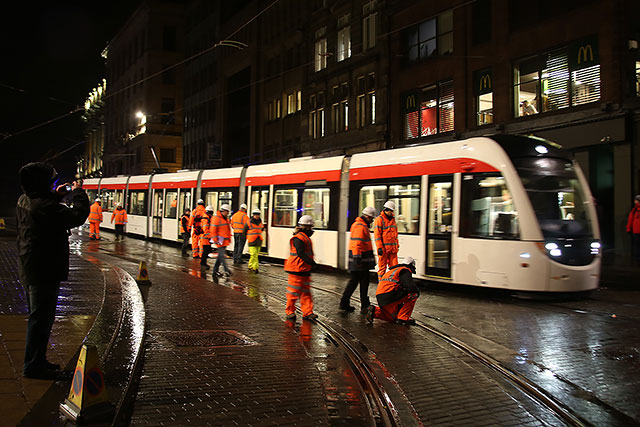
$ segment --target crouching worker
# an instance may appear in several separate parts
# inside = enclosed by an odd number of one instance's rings
[[[412,273],[416,273],[415,264],[415,260],[411,257],[407,257],[404,263],[393,266],[384,274],[378,285],[376,293],[376,298],[380,308],[370,306],[367,311],[366,318],[369,323],[372,323],[374,318],[376,318],[404,325],[415,325],[415,321],[411,317],[415,304],[419,296],[419,290],[413,280]]]

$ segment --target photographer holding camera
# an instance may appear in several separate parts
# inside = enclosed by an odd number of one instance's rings
[[[38,162],[25,165],[19,171],[20,184],[24,193],[19,198],[16,209],[18,236],[19,270],[21,283],[24,288],[29,312],[27,327],[23,375],[28,378],[43,379],[56,379],[61,373],[60,366],[47,361],[46,354],[49,338],[54,321],[58,296],[61,282],[68,279],[69,263],[69,229],[83,224],[89,215],[89,201],[80,181],[54,187],[58,175],[53,166]],[[61,203],[62,198],[68,194],[72,197],[73,206],[69,207]]]

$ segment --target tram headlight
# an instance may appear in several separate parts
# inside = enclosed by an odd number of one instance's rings
[[[562,251],[561,250],[556,248],[557,249],[551,249],[549,252],[550,255],[554,257],[558,257],[562,255]]]
[[[593,255],[598,255],[600,251],[601,245],[601,243],[597,241],[595,241],[591,243],[590,248],[590,253]]]
[[[552,257],[558,257],[562,256],[562,251],[557,243],[553,242],[546,242],[543,247],[543,243],[538,244],[541,249],[541,250],[546,251],[547,254]]]

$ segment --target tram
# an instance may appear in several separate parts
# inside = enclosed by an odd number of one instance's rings
[[[344,269],[348,264],[349,227],[365,206],[374,206],[379,213],[386,200],[393,200],[397,207],[395,213],[399,236],[399,260],[411,255],[416,261],[416,277],[433,281],[521,291],[574,292],[596,289],[599,281],[601,258],[600,234],[592,195],[580,168],[569,153],[550,141],[535,137],[495,135],[451,142],[324,158],[298,158],[288,162],[211,170],[194,170],[164,174],[86,179],[84,186],[92,200],[100,196],[105,214],[104,227],[110,229],[109,214],[119,201],[129,213],[128,234],[171,241],[178,241],[179,217],[185,207],[192,208],[199,197],[215,208],[227,202],[235,210],[242,203],[247,203],[249,212],[260,208],[265,226],[262,253],[279,260],[288,257],[290,236],[301,214],[314,217],[314,250],[318,264]]]

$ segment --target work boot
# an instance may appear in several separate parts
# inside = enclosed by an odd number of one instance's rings
[[[355,307],[348,305],[343,305],[341,304],[339,308],[342,311],[347,312],[351,312],[355,311]]]
[[[201,269],[205,269],[206,270],[211,269],[209,268],[211,267],[206,264],[201,264],[200,267]]]
[[[396,322],[396,324],[408,326],[410,325],[414,325],[416,324],[415,320],[411,319],[405,320],[401,319],[397,319]]]
[[[362,305],[360,310],[361,314],[366,314],[368,311],[369,307],[371,307],[371,305],[369,304],[365,305]]]
[[[312,321],[316,320],[318,317],[318,315],[314,313],[312,313],[308,315],[303,317],[303,320],[307,320]]]
[[[375,314],[375,310],[376,310],[374,306],[370,305],[367,309],[367,312],[365,318],[368,323],[372,324],[374,319]]]
[[[286,315],[286,319],[291,321],[295,321],[296,318],[296,314],[294,313],[292,314]]]

